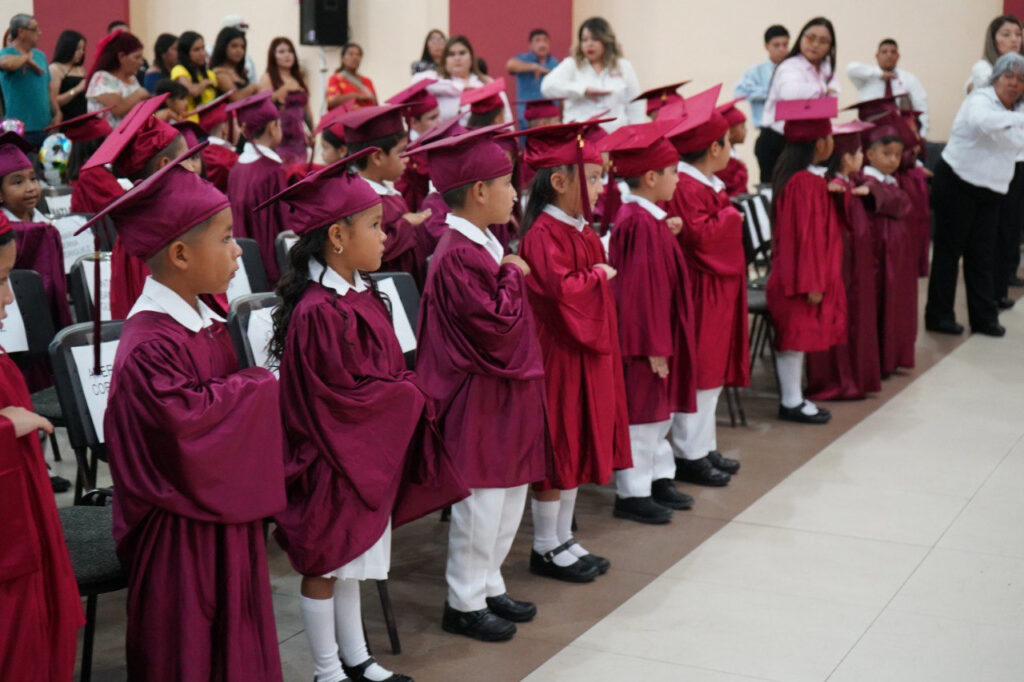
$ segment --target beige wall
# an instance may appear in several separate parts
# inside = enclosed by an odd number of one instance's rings
[[[845,75],[845,65],[853,60],[873,63],[878,40],[893,36],[899,43],[902,56],[900,65],[917,75],[928,92],[932,139],[946,140],[954,116],[963,96],[962,87],[974,62],[980,58],[984,30],[990,20],[1002,12],[1002,0],[972,0],[968,2],[935,2],[931,0],[869,0],[823,3],[806,0],[777,0],[772,3],[698,0],[641,0],[633,3],[620,0],[574,0],[574,27],[590,16],[601,15],[611,23],[628,58],[633,63],[643,89],[687,78],[694,81],[681,91],[694,93],[723,81],[723,99],[731,95],[734,86],[747,67],[766,58],[762,47],[763,31],[772,23],[783,23],[794,35],[808,19],[824,13],[836,27],[842,91],[840,106],[857,101],[856,91]],[[756,177],[752,134],[741,150]]]
[[[318,119],[327,77],[340,63],[337,48],[325,48],[327,74],[321,74],[321,53],[319,48],[299,46],[299,4],[297,0],[216,0],[131,0],[131,27],[146,46],[147,59],[151,59],[152,45],[160,32],[180,33],[186,30],[196,30],[204,36],[209,51],[211,51],[223,17],[233,13],[242,14],[250,25],[248,37],[249,51],[261,73],[265,66],[266,54],[270,41],[279,34],[289,37],[297,45],[301,65],[305,69],[313,99],[313,112]],[[364,46],[365,55],[361,71],[373,80],[379,96],[387,97],[410,84],[410,63],[418,59],[426,31],[437,26],[447,33],[448,19],[448,0],[349,0],[350,37]]]

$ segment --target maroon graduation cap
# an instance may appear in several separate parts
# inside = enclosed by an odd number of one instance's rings
[[[837,99],[833,97],[796,100],[779,100],[776,105],[775,120],[784,121],[784,134],[787,141],[794,143],[810,142],[826,136],[832,132],[831,121],[838,113]]]
[[[184,138],[187,147],[193,147],[207,138],[207,133],[199,124],[192,120],[184,119],[172,124],[172,126],[180,132]]]
[[[183,118],[198,117],[198,125],[208,134],[217,126],[224,122],[228,119],[229,97],[237,91],[232,89],[209,102],[186,113]]]
[[[33,152],[34,148],[26,139],[14,132],[8,131],[0,134],[0,178],[16,171],[32,168],[34,166],[26,154]]]
[[[45,128],[44,132],[56,130],[62,132],[73,142],[86,142],[101,138],[110,134],[113,130],[103,116],[114,107],[110,106],[66,120],[61,123]]]
[[[886,113],[889,111],[899,111],[896,96],[892,95],[874,99],[862,101],[843,108],[841,111],[856,110],[860,119],[869,121],[875,117]]]
[[[638,177],[649,171],[657,171],[671,166],[674,172],[678,159],[678,153],[673,145],[666,139],[665,134],[671,127],[664,122],[649,122],[638,124],[623,126],[612,132],[597,145],[600,152],[609,152],[614,173],[620,177]]]
[[[272,91],[264,91],[226,105],[226,113],[234,112],[247,137],[262,129],[269,123],[280,118],[278,109],[271,99]]]
[[[169,92],[164,94],[144,100],[135,105],[107,137],[83,166],[82,171],[110,163],[118,174],[125,176],[132,176],[142,170],[149,159],[172,143],[180,132],[172,126],[152,116],[168,98]]]
[[[887,137],[897,137],[907,149],[919,143],[916,135],[898,111],[890,111],[880,116],[876,117],[871,120],[873,127],[862,134],[862,141],[865,149],[881,139]]]
[[[389,104],[385,105],[361,107],[344,113],[340,118],[343,128],[345,141],[349,145],[374,141],[405,131],[402,112],[409,105],[401,104]]]
[[[746,99],[746,95],[725,103],[717,107],[716,111],[724,116],[731,127],[743,123],[747,120],[745,114],[735,106],[740,102]]]
[[[427,90],[428,86],[434,83],[437,79],[428,78],[420,80],[386,100],[386,104],[404,105],[408,107],[402,112],[407,119],[417,118],[431,111],[439,106],[438,102],[435,96]]]
[[[508,128],[511,123],[486,126],[434,141],[417,147],[413,154],[427,153],[430,178],[437,190],[441,193],[479,181],[485,181],[513,173],[513,166],[504,150],[494,139],[495,134]]]
[[[499,78],[480,87],[462,91],[460,99],[460,105],[470,105],[470,111],[474,114],[486,114],[504,106],[504,102],[499,95],[505,91],[505,83],[504,78]]]
[[[681,116],[670,118],[663,118],[659,115],[658,122],[664,121],[674,124],[665,135],[675,148],[679,154],[691,154],[706,149],[715,141],[720,139],[730,127],[725,117],[715,111],[715,104],[722,86],[719,84],[686,99]]]
[[[646,100],[646,112],[649,117],[654,114],[664,107],[672,103],[682,103],[684,98],[676,91],[681,87],[691,82],[689,79],[679,82],[657,87],[646,91],[634,98],[631,102],[636,102],[642,100]]]
[[[861,148],[861,133],[875,127],[873,123],[858,120],[854,120],[849,122],[833,125],[832,130],[835,146],[834,153],[838,155],[849,154],[854,153]]]

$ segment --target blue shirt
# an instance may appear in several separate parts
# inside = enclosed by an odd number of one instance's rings
[[[544,98],[541,92],[541,83],[544,77],[536,78],[537,74],[530,72],[516,74],[516,100],[531,100]],[[539,64],[540,60],[535,53],[529,51],[518,55],[514,58],[520,61]],[[558,60],[549,53],[543,66],[551,71],[559,64]],[[525,104],[517,104],[518,117],[522,118]]]
[[[32,49],[32,59],[42,69],[42,74],[37,74],[26,65],[14,71],[0,70],[0,85],[2,89],[6,117],[21,120],[25,125],[25,131],[40,132],[49,125],[51,120],[49,84],[50,76],[45,55],[41,50]],[[0,57],[23,54],[11,46],[0,50]]]
[[[776,65],[770,59],[757,65],[749,68],[735,88],[734,93],[735,97],[745,96],[750,104],[753,125],[758,128],[762,127],[762,115],[765,101],[768,95],[771,81]]]

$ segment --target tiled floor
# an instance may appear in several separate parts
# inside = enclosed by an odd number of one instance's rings
[[[756,366],[753,386],[743,396],[749,425],[732,429],[719,414],[719,443],[727,455],[742,458],[743,470],[725,489],[687,488],[698,504],[665,527],[644,527],[611,518],[611,488],[583,490],[578,508],[579,540],[612,560],[613,569],[592,585],[569,585],[532,577],[526,569],[532,527],[527,513],[506,568],[510,593],[537,601],[540,615],[510,642],[491,646],[448,635],[439,628],[447,527],[434,515],[396,531],[390,587],[402,638],[403,654],[390,655],[373,584],[364,585],[364,614],[370,642],[382,663],[422,681],[689,680],[716,682],[747,680],[1020,680],[1024,662],[1024,493],[1024,390],[1024,313],[1022,309],[1003,316],[1011,332],[1004,341],[919,335],[917,370],[888,379],[880,396],[833,406],[835,418],[826,428],[784,424],[773,418],[777,399],[766,362]],[[297,604],[298,578],[273,542],[269,554],[285,680],[307,682],[313,674]],[[94,680],[123,680],[124,594],[101,598]],[[74,465],[58,464],[67,476]]]

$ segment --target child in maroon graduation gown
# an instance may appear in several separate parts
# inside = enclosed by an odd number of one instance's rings
[[[804,399],[802,388],[804,356],[806,352],[825,351],[846,339],[846,301],[842,278],[843,243],[837,208],[827,188],[826,169],[822,164],[831,156],[834,148],[830,119],[837,114],[836,99],[821,99],[780,101],[776,113],[777,120],[785,121],[784,130],[787,145],[777,163],[773,185],[773,261],[766,287],[767,304],[776,330],[777,368],[781,392],[779,419],[821,425],[830,421],[831,413]]]
[[[72,679],[75,665],[78,628],[85,622],[80,599],[65,543],[37,431],[52,432],[53,426],[44,418],[32,412],[32,402],[20,370],[0,347],[0,516],[4,529],[0,542],[0,673],[3,679],[60,682]],[[5,308],[15,300],[8,280],[16,259],[15,235],[7,218],[0,214],[0,328],[6,315]]]
[[[918,239],[908,218],[913,206],[909,195],[900,187],[896,177],[910,133],[898,113],[889,112],[872,120],[875,126],[862,134],[866,160],[860,177],[871,193],[866,201],[876,240],[877,269],[878,321],[881,371],[883,378],[901,368],[913,368],[915,363],[915,347],[918,324]]]
[[[571,528],[578,486],[588,483],[607,484],[614,470],[632,467],[623,369],[619,346],[616,306],[609,282],[617,272],[607,264],[600,239],[587,220],[600,188],[602,161],[599,151],[583,137],[591,122],[533,128],[513,134],[526,136],[525,161],[537,171],[531,186],[520,253],[533,272],[526,283],[543,353],[549,414],[549,427],[554,453],[554,472],[541,484],[535,484],[532,506],[535,533],[529,568],[536,574],[573,582],[589,582],[608,569],[610,561],[588,552],[574,539]]]
[[[925,140],[919,134],[919,112],[903,110],[900,113],[912,137],[905,148],[899,170],[896,174],[900,187],[906,191],[912,203],[912,209],[906,218],[911,226],[911,231],[917,243],[918,263],[918,277],[927,277],[929,273],[931,229],[930,194],[928,182],[929,173],[920,160],[923,153]]]
[[[229,97],[235,92],[233,90],[221,95],[208,103],[185,114],[186,120],[194,120],[205,133],[204,137],[210,144],[203,149],[201,154],[205,172],[205,178],[223,193],[227,194],[229,174],[239,158],[234,147],[225,137],[229,126],[228,113]]]
[[[438,102],[435,96],[426,90],[428,86],[436,81],[426,77],[386,100],[386,104],[399,105],[406,105],[402,112],[408,126],[410,146],[428,131],[440,122],[440,111]],[[429,169],[425,155],[410,155],[405,169],[393,186],[399,191],[411,211],[419,211],[424,198],[430,193]]]
[[[268,210],[256,212],[255,208],[285,188],[287,183],[282,159],[274,150],[282,141],[282,129],[278,109],[271,99],[272,92],[265,91],[232,103],[227,107],[227,111],[236,113],[243,134],[247,140],[236,164],[229,173],[227,193],[231,202],[235,236],[253,238],[259,246],[265,270],[271,285],[275,284],[280,276],[275,246],[276,237],[284,229],[285,217],[279,204]]]
[[[547,477],[551,452],[546,419],[543,362],[526,293],[529,268],[518,256],[508,255],[488,225],[508,222],[516,198],[511,161],[490,135],[504,125],[486,127],[420,147],[418,153],[426,153],[433,185],[448,199],[447,229],[434,253],[420,308],[417,374],[428,392],[437,401],[441,430],[447,447],[471,491],[470,497],[452,506],[446,576],[448,591],[442,626],[447,631],[486,641],[504,641],[516,634],[515,623],[533,620],[536,605],[509,597],[500,571],[522,519],[528,484]]]
[[[746,116],[735,106],[746,97],[740,97],[717,107],[717,112],[724,116],[729,126],[728,134],[729,146],[729,158],[727,166],[714,174],[724,183],[726,194],[731,198],[748,192],[749,175],[746,165],[739,157],[737,146],[745,141],[747,133]]]
[[[282,679],[261,521],[284,507],[283,435],[279,418],[278,384],[271,372],[261,368],[240,369],[226,325],[198,299],[201,293],[224,293],[235,270],[240,250],[232,239],[230,204],[213,186],[179,165],[184,155],[129,191],[92,220],[110,215],[128,253],[147,262],[152,273],[126,321],[115,358],[104,427],[114,488],[114,532],[118,553],[129,574],[127,617],[127,667],[129,680],[202,682]]]
[[[452,469],[432,421],[432,404],[408,371],[390,319],[389,306],[402,304],[385,300],[365,273],[379,268],[386,238],[380,227],[380,197],[361,178],[347,173],[352,155],[304,178],[263,204],[283,207],[299,240],[289,251],[290,265],[277,287],[283,303],[274,313],[274,329],[269,351],[280,363],[281,407],[288,443],[285,467],[288,507],[276,515],[276,537],[302,578],[301,610],[319,682],[333,682],[344,679],[401,682],[411,678],[389,672],[369,656],[361,624],[359,580],[386,580],[390,562],[391,529],[460,499],[466,494]]]
[[[402,155],[408,143],[408,136],[403,124],[402,113],[406,105],[364,106],[341,116],[348,153],[353,154],[365,148],[377,148],[370,154],[359,157],[355,164],[359,173],[381,197],[383,206],[383,228],[387,236],[382,271],[410,272],[421,289],[426,276],[425,256],[418,249],[418,232],[422,224],[430,215],[430,209],[412,212],[401,194],[391,184],[404,173],[407,161]]]
[[[721,181],[715,174],[726,166],[731,157],[728,139],[729,123],[714,107],[720,85],[688,98],[685,117],[667,135],[679,155],[679,182],[671,199],[666,205],[667,214],[683,219],[678,241],[686,258],[693,300],[696,335],[696,409],[690,412],[675,411],[669,441],[677,463],[676,480],[711,486],[726,486],[740,467],[739,461],[726,457],[718,450],[715,420],[718,400],[725,386],[743,387],[749,385],[749,347],[746,292],[747,278],[742,232],[742,216],[732,204]]]
[[[829,189],[837,206],[843,244],[843,279],[847,300],[847,339],[826,351],[808,353],[806,357],[807,393],[813,400],[845,400],[860,399],[881,389],[877,324],[875,233],[863,200],[870,192],[866,186],[856,184],[854,179],[862,167],[861,133],[874,125],[859,120],[833,126],[834,150],[829,166]]]
[[[672,509],[692,508],[693,499],[676,490],[673,481],[677,469],[670,449],[662,446],[671,426],[672,412],[694,411],[696,384],[694,319],[686,262],[675,236],[682,227],[681,218],[670,218],[658,204],[671,198],[678,182],[676,171],[678,152],[663,136],[667,126],[651,123],[620,127],[599,144],[599,149],[608,150],[616,174],[626,182],[631,192],[624,197],[609,244],[609,262],[619,273],[610,283],[619,311],[619,339],[623,358],[633,467],[617,471],[614,516],[645,523],[667,523],[672,517]]]
[[[446,220],[449,209],[442,196],[428,179],[428,193],[423,199],[420,205],[421,210],[429,210],[430,214],[417,231],[418,248],[421,256],[424,260],[433,253],[440,239],[448,230]],[[420,163],[427,168],[427,155],[418,155],[415,151],[420,147],[450,137],[464,133],[466,129],[459,124],[457,116],[446,121],[436,124],[407,147],[405,156],[411,159],[418,156],[422,156]]]

